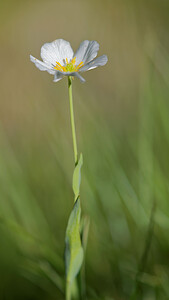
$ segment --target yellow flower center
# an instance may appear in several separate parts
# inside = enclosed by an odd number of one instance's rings
[[[77,72],[84,64],[83,62],[79,62],[81,63],[76,66],[76,57],[74,57],[69,63],[67,57],[66,59],[66,63],[63,67],[59,62],[56,62],[56,66],[53,68],[55,69],[62,72]]]

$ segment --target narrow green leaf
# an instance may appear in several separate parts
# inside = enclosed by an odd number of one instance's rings
[[[78,163],[75,168],[74,170],[73,177],[73,189],[75,196],[75,202],[79,196],[80,190],[81,174],[81,169],[83,162],[83,157],[81,153],[80,156]]]
[[[70,285],[71,285],[74,279],[78,273],[82,264],[83,258],[83,250],[81,242],[80,231],[80,218],[81,212],[80,203],[80,199],[79,196],[75,203],[72,211],[69,218],[66,233],[65,244],[66,242],[65,255],[66,274],[66,278]]]

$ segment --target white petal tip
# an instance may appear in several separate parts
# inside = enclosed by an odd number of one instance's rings
[[[33,61],[34,57],[32,55],[28,56],[30,57],[30,61]]]

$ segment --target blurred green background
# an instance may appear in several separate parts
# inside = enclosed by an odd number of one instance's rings
[[[30,54],[40,59],[40,49],[43,44],[61,38],[69,41],[75,51],[83,40],[97,40],[100,45],[99,55],[107,54],[109,60],[106,66],[85,73],[86,84],[82,84],[77,78],[73,82],[73,90],[79,153],[83,151],[84,161],[82,176],[81,196],[83,216],[90,216],[90,226],[86,256],[86,300],[123,300],[127,299],[162,300],[169,299],[169,0],[106,0],[102,1],[54,0],[42,1],[1,0],[0,5],[0,166],[0,299],[51,300],[64,298],[64,238],[68,217],[73,205],[73,194],[71,186],[73,167],[73,151],[71,135],[67,83],[66,78],[57,83],[53,83],[53,77],[46,72],[40,72],[29,60]]]

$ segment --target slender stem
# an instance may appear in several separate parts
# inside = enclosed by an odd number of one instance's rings
[[[69,97],[70,108],[71,124],[72,131],[73,145],[74,153],[75,165],[77,164],[78,160],[77,146],[76,137],[75,125],[74,116],[73,104],[72,89],[72,80],[71,76],[68,77],[68,81]]]
[[[71,300],[71,295],[70,284],[66,279],[66,300]]]
[[[76,138],[75,122],[74,115],[73,103],[72,90],[72,79],[70,75],[68,78],[68,82],[69,98],[70,110],[71,126],[72,132],[73,146],[74,154],[75,166],[77,165],[78,161],[77,143]],[[71,300],[71,285],[69,281],[67,279],[66,281],[66,300]]]

